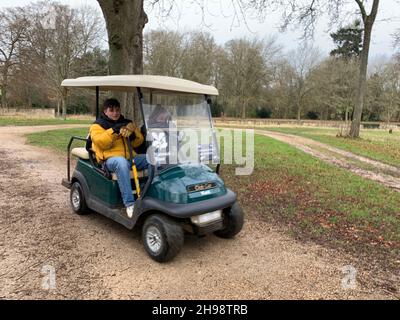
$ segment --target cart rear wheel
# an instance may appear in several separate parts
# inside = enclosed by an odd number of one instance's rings
[[[244,215],[243,211],[237,202],[235,202],[229,211],[225,212],[224,215],[224,221],[223,219],[224,228],[220,230],[214,232],[215,235],[222,238],[232,238],[241,231],[244,221]]]
[[[89,213],[88,207],[87,207],[82,187],[80,183],[78,182],[74,182],[71,188],[70,196],[70,200],[71,206],[74,212],[77,214],[81,215]]]
[[[146,252],[154,260],[158,262],[167,262],[176,256],[183,246],[184,240],[184,233],[182,227],[177,222],[166,216],[159,214],[154,214],[147,218],[142,229],[142,238]]]

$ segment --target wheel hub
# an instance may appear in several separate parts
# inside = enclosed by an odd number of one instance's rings
[[[146,241],[149,248],[155,253],[156,253],[161,249],[162,241],[161,234],[157,227],[151,226],[147,229],[146,236]]]
[[[73,207],[76,209],[78,209],[80,205],[80,196],[78,190],[73,190],[71,198]]]

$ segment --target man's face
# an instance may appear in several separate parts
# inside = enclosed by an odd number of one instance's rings
[[[111,106],[106,109],[105,110],[104,112],[106,116],[115,121],[119,119],[121,114],[121,111],[120,107],[112,106]]]
[[[166,123],[168,118],[169,118],[169,116],[168,112],[164,111],[166,112],[162,112],[157,116],[156,120],[157,122]]]

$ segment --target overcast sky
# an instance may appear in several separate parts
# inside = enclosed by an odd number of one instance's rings
[[[149,23],[145,26],[145,31],[162,28],[163,29],[180,31],[185,30],[201,30],[210,32],[219,44],[223,44],[228,40],[245,36],[262,38],[276,35],[279,43],[288,51],[297,48],[301,34],[299,30],[290,29],[284,33],[279,32],[280,15],[276,14],[268,15],[268,19],[262,22],[254,18],[247,18],[246,23],[242,20],[235,19],[231,0],[207,0],[206,15],[203,15],[199,7],[193,4],[192,0],[176,0],[176,6],[169,19],[160,18],[158,11],[146,8],[149,18]],[[370,55],[372,61],[388,58],[394,53],[393,45],[393,33],[400,28],[400,3],[396,0],[381,0],[377,21],[374,27]],[[322,19],[318,26],[315,36],[315,45],[327,56],[334,46],[329,34],[327,19]],[[101,11],[96,0],[60,0],[59,2],[76,7],[82,5],[91,5]],[[12,0],[12,6],[22,6],[33,2],[28,0]],[[10,0],[0,0],[0,7],[10,6]],[[205,22],[201,20],[205,16]]]

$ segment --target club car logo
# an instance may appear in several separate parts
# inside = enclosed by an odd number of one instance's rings
[[[203,184],[198,184],[190,186],[187,187],[187,191],[190,192],[195,192],[202,191],[214,188],[216,187],[216,183],[201,183]]]

